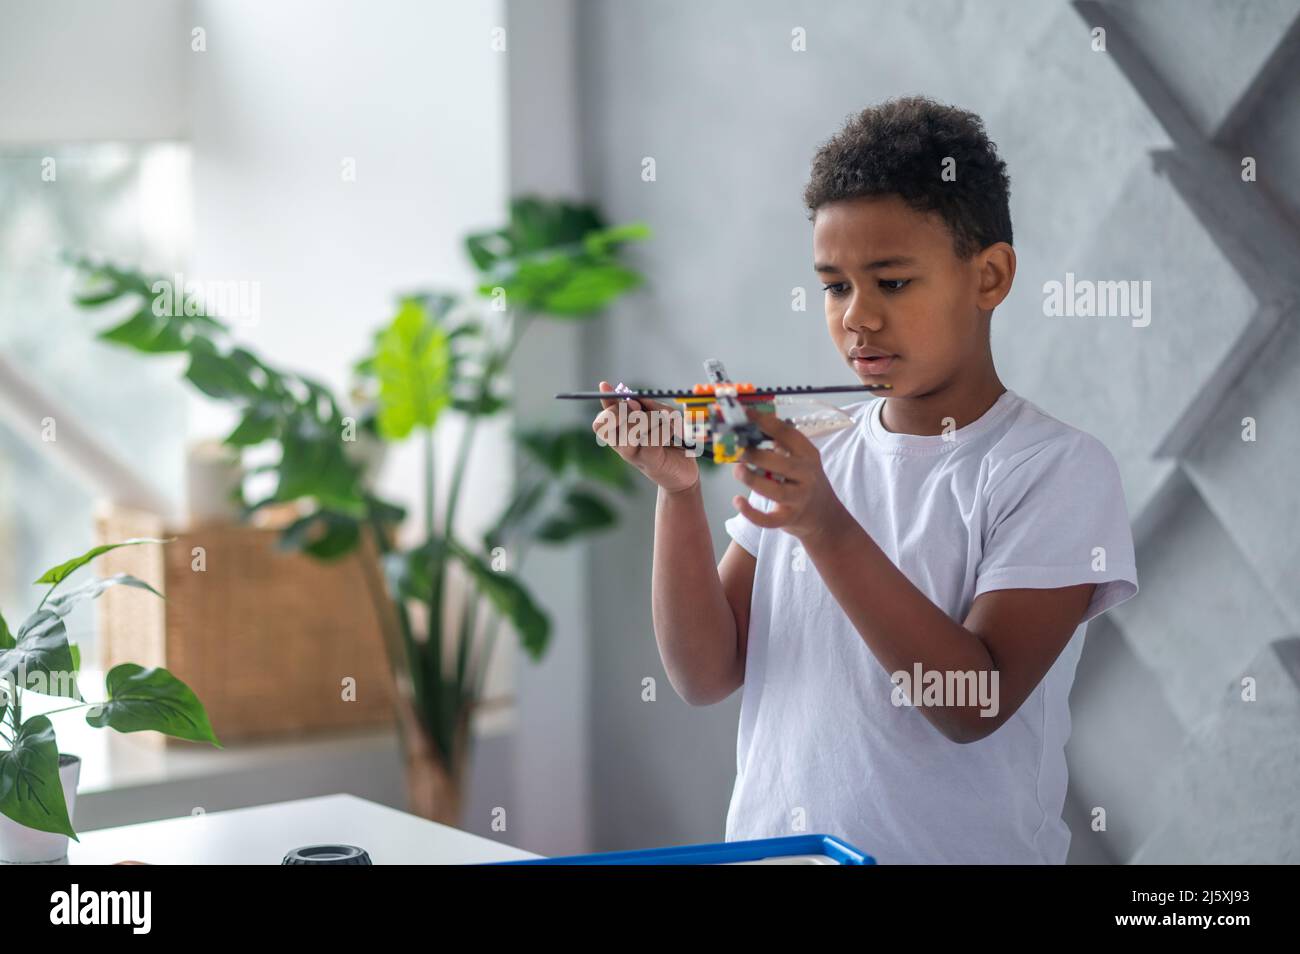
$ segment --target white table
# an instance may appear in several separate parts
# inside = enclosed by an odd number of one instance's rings
[[[128,859],[157,864],[280,864],[288,850],[313,844],[334,843],[357,845],[367,850],[374,864],[458,864],[529,859],[540,856],[347,794],[338,794],[226,811],[206,813],[82,833],[79,842],[69,842],[69,864],[109,864]]]

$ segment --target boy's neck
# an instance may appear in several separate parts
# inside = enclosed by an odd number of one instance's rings
[[[921,396],[901,398],[896,397],[886,398],[880,421],[888,432],[922,436],[932,436],[965,427],[982,417],[1006,390],[991,364],[986,372],[968,381],[955,381]]]

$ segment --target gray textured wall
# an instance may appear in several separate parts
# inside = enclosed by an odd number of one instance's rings
[[[979,111],[1010,167],[1019,269],[1015,291],[994,317],[994,348],[1003,381],[1053,414],[1099,436],[1118,457],[1137,534],[1142,592],[1091,627],[1073,696],[1075,732],[1070,748],[1072,860],[1298,860],[1300,849],[1293,795],[1300,778],[1296,680],[1274,642],[1300,629],[1295,466],[1299,461],[1295,238],[1300,215],[1296,1],[1081,4],[1012,0],[899,3],[825,2],[589,3],[578,6],[580,103],[587,189],[615,220],[645,219],[656,235],[640,255],[654,287],[620,309],[585,342],[586,378],[662,383],[699,380],[703,357],[719,356],[738,379],[798,382],[845,378],[825,335],[800,196],[812,152],[852,111],[889,96],[920,92]],[[676,698],[663,675],[650,626],[649,584],[652,514],[649,505],[591,553],[593,829],[597,847],[608,849],[720,838],[732,780],[739,695],[713,708],[692,709]],[[1043,316],[1043,284],[1071,271],[1081,278],[1152,281],[1152,322],[1145,328],[1123,319],[1054,319]],[[719,555],[735,483],[722,472],[706,487]],[[1244,703],[1237,687],[1243,675],[1258,679],[1259,702]],[[648,675],[659,681],[659,701],[642,703],[639,682]],[[1240,184],[1239,161],[1255,156],[1260,181]],[[791,290],[809,289],[809,312],[791,312]],[[1093,51],[1089,30],[1107,28],[1107,51]],[[1240,421],[1258,420],[1257,441],[1242,442]],[[646,156],[656,159],[657,181],[640,178]],[[795,28],[806,30],[807,51],[790,49]],[[1106,831],[1089,829],[1096,808],[1105,808]]]

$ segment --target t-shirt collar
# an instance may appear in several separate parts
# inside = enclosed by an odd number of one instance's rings
[[[931,435],[918,435],[892,432],[885,429],[881,420],[886,398],[875,400],[864,417],[866,431],[873,442],[887,451],[907,454],[944,452],[989,429],[1022,399],[1010,389],[1006,389],[983,415],[967,425],[945,434]]]

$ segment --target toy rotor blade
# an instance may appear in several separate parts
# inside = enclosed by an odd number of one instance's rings
[[[645,397],[650,399],[709,398],[713,395],[696,393],[693,389],[646,389],[620,392],[606,391],[579,391],[558,393],[553,396],[557,399],[589,400],[594,399],[621,399]],[[791,386],[755,387],[752,393],[748,392],[738,395],[742,401],[753,400],[768,396],[830,393],[873,392],[891,389],[889,384],[873,385],[821,386]]]
[[[774,402],[776,415],[791,424],[805,436],[811,437],[852,426],[854,421],[845,411],[828,403],[800,396],[780,396]]]

